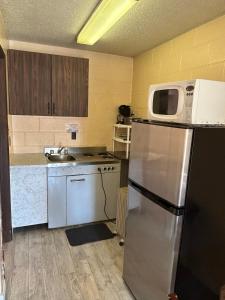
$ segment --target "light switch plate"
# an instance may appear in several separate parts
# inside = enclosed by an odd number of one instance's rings
[[[78,132],[79,126],[78,124],[66,124],[65,126],[66,132],[70,133],[77,132]]]

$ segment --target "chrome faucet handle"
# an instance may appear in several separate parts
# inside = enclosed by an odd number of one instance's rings
[[[62,146],[64,147],[59,147],[58,152],[57,150],[58,154],[61,154],[62,150],[66,147]]]

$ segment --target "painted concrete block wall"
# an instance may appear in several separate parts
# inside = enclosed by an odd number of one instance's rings
[[[5,28],[4,20],[3,19],[1,11],[0,13],[0,44],[4,51],[8,49],[8,41],[6,33]]]
[[[9,41],[9,48],[14,49],[54,54],[89,58],[89,104],[88,117],[83,118],[30,116],[11,116],[12,122],[10,129],[10,133],[12,140],[14,153],[33,153],[42,152],[44,146],[48,145],[87,146],[100,146],[104,145],[111,149],[112,145],[113,124],[116,122],[117,111],[118,105],[131,103],[133,65],[133,58],[86,51],[28,43],[13,41]],[[65,128],[66,124],[79,124],[79,130],[76,140],[72,140],[69,133],[66,133]]]
[[[149,86],[154,83],[159,83],[198,78],[214,80],[225,81],[225,15],[194,29],[173,39],[134,58],[133,79],[132,106],[137,116],[142,117],[147,117],[147,102]]]

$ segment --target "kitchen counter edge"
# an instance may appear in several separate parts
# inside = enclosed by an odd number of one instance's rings
[[[10,168],[31,167],[43,167],[47,168],[56,167],[61,167],[74,166],[81,165],[94,164],[96,163],[88,161],[84,162],[75,161],[71,162],[49,162],[47,158],[45,157],[43,153],[29,153],[25,154],[10,154]],[[106,164],[115,163],[115,158],[113,162],[108,161],[102,162],[100,163],[102,164]],[[117,163],[120,163],[119,159]]]

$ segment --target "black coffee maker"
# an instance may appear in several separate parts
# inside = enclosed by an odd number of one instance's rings
[[[117,123],[120,124],[130,125],[131,123],[131,118],[133,114],[131,110],[131,107],[127,105],[123,105],[119,106],[118,110]]]

